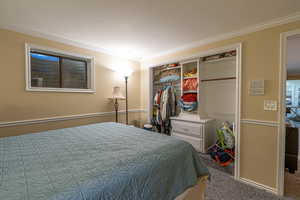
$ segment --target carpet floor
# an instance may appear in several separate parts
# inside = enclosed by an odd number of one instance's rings
[[[207,154],[199,153],[199,155],[202,159],[203,162],[208,166],[212,168],[217,169],[226,173],[232,176],[234,175],[234,164],[232,164],[226,167],[223,167],[219,165],[215,162],[214,162],[209,154]]]
[[[296,198],[294,199],[300,200],[300,169],[298,169],[295,174],[291,174],[287,171],[285,171],[285,195],[291,197]],[[300,165],[300,160],[298,163],[298,168]]]
[[[209,167],[209,170],[211,174],[211,180],[208,182],[205,194],[205,200],[295,200],[294,198],[284,197],[280,197],[272,194],[268,192],[237,181],[231,176],[229,174],[216,169]]]
[[[247,184],[242,183],[235,180],[232,175],[233,173],[233,166],[225,168],[219,166],[210,159],[210,157],[204,154],[199,154],[203,161],[208,167],[211,174],[211,180],[208,182],[205,194],[205,200],[296,200],[296,198],[287,197],[283,197],[277,196],[264,190],[258,189],[254,187]]]

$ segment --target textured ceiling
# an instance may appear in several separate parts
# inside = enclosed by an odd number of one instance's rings
[[[156,54],[219,35],[230,32],[240,30],[246,27],[269,21],[273,19],[283,17],[294,13],[300,11],[300,0],[200,0],[191,0],[187,1],[179,0],[101,0],[53,0],[49,1],[35,0],[0,0],[0,26],[33,31],[78,42],[93,47],[100,49],[104,49],[114,54],[138,59]]]

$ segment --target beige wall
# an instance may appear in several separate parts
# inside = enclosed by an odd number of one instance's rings
[[[130,101],[128,106],[132,109],[148,109],[149,95],[149,70],[145,67],[141,72],[139,63],[125,60],[99,53],[63,44],[0,29],[0,52],[1,58],[0,89],[1,93],[0,104],[0,122],[14,121],[79,114],[112,111],[113,107],[106,98],[110,96],[113,85],[119,85],[124,87],[123,80],[118,80],[113,71],[109,69],[118,63],[128,63],[135,71],[129,81],[129,93]],[[236,43],[242,42],[243,46],[242,63],[242,119],[251,119],[271,121],[278,121],[278,112],[263,111],[263,103],[264,99],[279,100],[278,86],[279,82],[279,47],[280,33],[300,28],[300,22],[283,25],[238,37],[187,50],[143,62],[143,66],[152,63],[157,63],[181,56],[185,56]],[[25,63],[24,46],[25,42],[41,45],[82,54],[92,55],[96,57],[96,94],[39,92],[25,92]],[[276,127],[241,124],[241,164],[240,169],[241,177],[246,178],[276,189],[277,149],[277,139],[278,133]],[[6,136],[59,128],[102,121],[113,121],[113,116],[107,117],[98,117],[76,120],[24,126],[0,128],[0,136]],[[250,80],[262,79],[266,80],[266,94],[262,96],[249,96],[247,89]],[[147,121],[147,113],[131,114],[130,119],[135,120]]]
[[[164,62],[180,57],[186,56],[232,44],[238,43],[242,43],[242,106],[242,119],[251,119],[269,121],[279,121],[278,116],[278,112],[263,110],[263,100],[279,100],[279,63],[280,33],[300,28],[300,21],[293,23],[282,25],[241,36],[186,50],[154,59],[145,60],[142,64],[143,68],[142,75],[142,106],[148,109],[149,95],[149,71],[146,66],[150,64]],[[277,189],[276,181],[277,171],[277,135],[278,137],[277,127],[271,127],[245,124],[241,123],[241,160],[240,171],[241,177],[249,179],[273,188]],[[248,89],[249,80],[264,79],[266,84],[266,92],[264,96],[248,96]],[[143,114],[143,121],[146,121],[147,114]]]
[[[58,129],[90,124],[94,123],[105,122],[110,122],[115,120],[115,116],[111,115],[110,116],[92,117],[80,119],[71,120],[67,120],[52,122],[42,123],[27,125],[22,125],[6,127],[0,128],[0,133],[1,133],[0,137],[9,136],[14,136],[29,133],[39,132],[41,131]],[[139,122],[140,120],[141,113],[135,112],[137,113],[129,113],[129,122],[134,125],[136,126],[135,121]],[[119,122],[124,123],[125,123],[125,115],[126,114],[123,113],[119,114]]]
[[[240,160],[241,166],[241,177],[246,178],[271,187],[276,189],[277,157],[277,127],[264,126],[260,125],[246,124],[242,124],[241,129],[241,138],[240,142],[241,148],[241,156]]]
[[[123,59],[100,53],[51,41],[14,32],[0,29],[0,61],[1,65],[0,82],[0,89],[1,93],[0,102],[0,123],[5,122],[64,116],[92,113],[114,111],[113,104],[107,99],[111,94],[113,86],[121,86],[124,94],[124,88],[125,82],[123,78],[118,76],[112,69],[119,68],[126,64],[135,71],[129,78],[129,109],[140,109],[140,90],[140,63]],[[95,56],[96,94],[82,93],[37,92],[31,92],[25,91],[25,43],[30,43],[84,55]],[[72,126],[77,124],[84,124],[103,121],[113,121],[115,116],[110,116],[110,120],[106,117],[100,117],[78,120],[59,122],[53,122],[46,124],[41,124],[26,126],[0,128],[0,137],[57,128]],[[141,114],[130,114],[130,120],[139,120]],[[124,102],[122,102],[120,109],[124,109]]]

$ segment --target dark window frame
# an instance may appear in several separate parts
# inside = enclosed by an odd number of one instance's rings
[[[95,84],[95,56],[82,55],[74,53],[50,48],[36,45],[27,43],[25,43],[25,51],[26,57],[25,62],[25,76],[26,84],[25,91],[56,92],[63,92],[70,93],[68,92],[89,93],[96,93]],[[59,81],[55,87],[46,87],[32,86],[32,78],[31,53],[35,53],[47,56],[53,56],[60,60],[57,61],[63,62],[63,59],[66,59],[67,65],[68,62],[77,61],[83,62],[85,68],[81,67],[82,71],[85,71],[85,77],[83,76],[81,77],[82,83],[82,88],[80,84],[77,88],[76,85],[73,87],[69,85],[65,85],[63,88],[64,83],[63,78],[64,71],[61,62],[59,65],[59,75],[56,76],[59,78]],[[69,80],[68,78],[64,80]]]
[[[56,88],[61,88],[70,89],[68,88],[63,87],[63,77],[62,70],[63,66],[62,63],[62,59],[66,59],[75,61],[84,62],[85,64],[85,68],[86,88],[71,88],[74,89],[88,89],[88,64],[86,60],[77,59],[65,56],[57,55],[49,53],[45,53],[42,51],[34,50],[30,50],[29,54],[34,53],[43,55],[48,56],[57,57],[59,60],[59,66],[58,64],[59,70],[59,87]],[[47,88],[46,86],[45,88]]]

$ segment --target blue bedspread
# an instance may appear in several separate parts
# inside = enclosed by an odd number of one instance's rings
[[[101,123],[91,125],[69,128],[0,139],[0,200],[7,200],[172,200],[189,187],[196,184],[197,178],[208,174],[207,168],[202,165],[196,152],[190,144],[171,137],[116,123]]]

